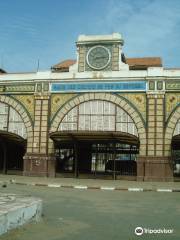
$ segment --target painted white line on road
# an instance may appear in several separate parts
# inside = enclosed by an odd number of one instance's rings
[[[157,192],[172,192],[172,189],[157,189]]]
[[[61,185],[57,184],[48,184],[48,187],[52,187],[57,188],[61,187]]]
[[[128,188],[128,191],[135,191],[140,192],[138,191],[143,191],[143,188]]]
[[[78,185],[73,187],[76,189],[87,189],[89,187],[81,185]]]
[[[115,187],[100,187],[101,190],[115,190]]]

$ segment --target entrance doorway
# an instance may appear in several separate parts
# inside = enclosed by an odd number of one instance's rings
[[[67,112],[59,124],[57,132],[52,133],[50,136],[54,142],[57,162],[56,167],[56,175],[63,174],[77,177],[104,178],[118,179],[119,178],[131,179],[136,180],[136,161],[139,150],[139,138],[136,126],[133,120],[126,110],[114,103],[109,101],[96,99],[83,102],[77,105]]]
[[[173,171],[175,179],[176,181],[176,177],[178,179],[180,179],[180,133],[179,135],[175,135],[172,140],[172,151],[173,167]]]
[[[82,132],[76,132],[66,133],[60,132],[51,135],[51,137],[54,141],[55,145],[56,165],[56,176],[75,177],[84,178],[94,178],[117,179],[130,179],[135,180],[137,173],[137,166],[136,162],[139,151],[139,143],[138,138],[129,134],[121,133],[96,132],[92,133]]]
[[[0,172],[4,174],[20,174],[21,176],[23,169],[23,157],[26,151],[26,140],[25,140],[21,137],[15,134],[6,132],[0,131]]]

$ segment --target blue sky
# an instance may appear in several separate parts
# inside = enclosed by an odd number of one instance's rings
[[[64,59],[72,58],[76,58],[76,51],[75,42],[79,34],[109,34],[113,32],[120,32],[123,36],[125,43],[123,51],[127,57],[133,57],[158,56],[162,57],[165,67],[180,67],[180,0],[83,0],[0,0],[0,30],[0,66],[9,72],[17,72],[36,71],[38,58],[40,62],[40,70],[47,70],[53,65]]]

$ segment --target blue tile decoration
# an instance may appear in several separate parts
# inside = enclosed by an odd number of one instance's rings
[[[102,82],[82,83],[52,83],[51,86],[51,92],[77,92],[102,91],[129,91],[146,91],[146,81],[130,81],[132,82],[126,81],[122,81],[124,82]]]

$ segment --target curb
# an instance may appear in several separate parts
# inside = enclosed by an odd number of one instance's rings
[[[68,188],[82,190],[93,190],[110,191],[120,191],[137,192],[164,192],[168,193],[173,192],[180,192],[180,189],[159,188],[155,189],[151,188],[137,188],[133,187],[129,188],[118,187],[106,186],[96,186],[78,185],[72,185],[56,184],[52,184],[34,183],[30,183],[18,182],[11,180],[7,183],[12,184],[20,185],[35,186],[41,187],[58,188]]]

